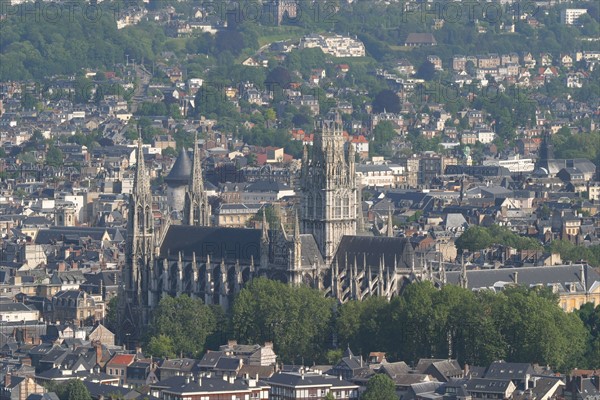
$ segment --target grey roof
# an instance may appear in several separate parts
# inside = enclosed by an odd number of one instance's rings
[[[429,33],[410,33],[405,41],[405,43],[425,44],[436,44],[437,42],[433,34]]]
[[[282,372],[280,372],[265,380],[268,384],[291,387],[308,387],[321,386],[325,387],[330,385],[334,387],[358,387],[358,386],[350,382],[331,376],[314,373],[283,372]]]
[[[182,149],[171,170],[164,180],[166,183],[183,184],[188,184],[191,174],[192,166],[192,162],[186,150]]]
[[[187,258],[191,258],[194,252],[198,259],[205,258],[209,253],[212,262],[224,259],[232,261],[236,260],[249,262],[252,256],[256,263],[260,260],[261,230],[255,229],[212,227],[203,227],[176,225],[171,225],[160,247],[160,256],[177,258],[180,251]]]
[[[35,311],[35,308],[22,303],[4,302],[3,302],[1,306],[2,312],[20,312]]]
[[[222,351],[207,351],[201,360],[199,361],[198,366],[201,368],[214,368],[217,364],[220,358],[225,356],[225,353]]]
[[[82,238],[90,237],[93,240],[100,241],[106,232],[108,233],[110,240],[118,241],[118,239],[123,240],[118,228],[74,227],[50,227],[46,229],[40,229],[35,239],[35,244],[52,244],[53,242],[62,241],[78,242]]]
[[[174,393],[179,393],[220,392],[246,390],[249,388],[246,382],[241,379],[237,379],[232,383],[219,377],[220,378],[212,378],[202,377],[201,381],[195,380],[187,380],[188,378],[184,376],[174,376],[156,384],[153,384],[152,387],[159,387]]]
[[[315,262],[322,265],[324,262],[321,253],[315,240],[313,234],[300,234],[301,246],[301,266],[311,266]]]
[[[380,368],[380,372],[384,372],[391,377],[398,375],[407,374],[410,370],[410,368],[405,362],[401,361],[400,362],[388,363],[383,364]]]
[[[468,225],[466,220],[462,214],[458,213],[448,213],[445,219],[445,223],[446,229],[457,228],[465,227]]]
[[[172,369],[184,372],[191,371],[195,368],[196,360],[187,358],[183,358],[179,359],[164,360],[159,368],[162,369]]]
[[[487,372],[486,372],[484,377],[487,379],[499,379],[522,380],[526,378],[526,375],[530,375],[535,373],[534,369],[530,364],[526,363],[513,363],[501,361],[496,361],[489,365]]]
[[[581,271],[583,269],[586,286],[584,290],[588,291],[593,287],[600,285],[600,275],[593,267],[586,265],[563,265],[561,266],[551,266],[508,268],[485,270],[473,270],[467,271],[468,287],[472,289],[479,289],[490,288],[501,289],[507,284],[514,284],[515,278],[519,285],[530,287],[542,285],[547,286],[558,285],[557,291],[570,291],[570,285],[574,283],[576,291],[581,291],[584,289],[581,282]],[[461,271],[448,271],[446,275],[448,283],[458,284]]]
[[[236,357],[221,357],[218,361],[214,368],[215,370],[224,371],[236,371],[241,367],[242,363],[241,359],[240,359]]]
[[[467,392],[486,393],[504,393],[508,388],[511,383],[511,380],[501,380],[491,379],[475,378],[467,381]]]
[[[244,190],[250,192],[278,192],[284,190],[290,190],[291,188],[286,184],[280,182],[269,180],[259,180],[261,181],[256,181],[245,186]]]
[[[347,263],[353,265],[355,259],[359,270],[369,266],[376,272],[382,259],[386,270],[394,271],[396,262],[398,268],[405,269],[411,268],[414,251],[408,239],[395,237],[382,237],[354,236],[344,235],[335,254],[336,261],[340,269],[345,268]],[[364,262],[366,258],[366,267]]]

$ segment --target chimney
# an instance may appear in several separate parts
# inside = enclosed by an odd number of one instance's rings
[[[235,340],[228,340],[227,345],[230,347],[236,346],[237,345],[237,341]]]
[[[8,372],[5,374],[4,383],[5,388],[8,388],[10,386],[11,382],[11,374],[12,373]]]
[[[94,341],[93,345],[95,349],[96,359],[96,363],[100,363],[102,359],[102,349],[101,342],[99,341]]]
[[[468,377],[470,371],[469,370],[469,364],[465,363],[463,369],[463,377],[466,378]]]

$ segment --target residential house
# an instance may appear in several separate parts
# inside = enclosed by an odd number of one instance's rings
[[[318,372],[305,371],[302,367],[299,372],[280,372],[265,380],[270,387],[269,399],[276,400],[301,400],[309,398],[320,399],[324,399],[327,394],[331,392],[335,399],[346,400],[355,400],[359,398],[358,390],[359,386],[339,378],[322,374]]]
[[[105,371],[108,375],[113,376],[119,378],[120,385],[127,384],[127,368],[135,362],[136,356],[135,354],[116,354],[105,364]]]

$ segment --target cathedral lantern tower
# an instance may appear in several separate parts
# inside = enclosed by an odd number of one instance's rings
[[[356,235],[357,225],[358,195],[355,168],[355,151],[350,143],[346,149],[346,141],[343,135],[342,122],[338,114],[321,122],[320,131],[316,134],[312,154],[305,148],[302,162],[301,181],[301,207],[302,229],[303,233],[313,235],[323,256],[326,265],[330,265],[333,257],[342,237],[346,235]]]

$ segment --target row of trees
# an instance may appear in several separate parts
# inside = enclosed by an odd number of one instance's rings
[[[437,290],[430,282],[416,283],[407,286],[402,295],[389,301],[376,297],[339,304],[318,291],[303,286],[295,287],[260,277],[250,282],[237,296],[228,315],[216,314],[214,309],[188,297],[164,298],[155,312],[152,329],[147,339],[147,351],[155,356],[184,355],[198,356],[207,348],[216,348],[229,337],[247,343],[262,343],[272,341],[282,362],[334,362],[340,353],[333,348],[347,346],[364,355],[372,351],[385,351],[389,358],[413,363],[424,357],[446,358],[450,355],[463,363],[486,365],[495,360],[547,364],[562,371],[572,368],[596,368],[600,366],[600,358],[594,356],[600,346],[598,335],[600,308],[594,313],[565,313],[558,305],[556,296],[545,289],[510,288],[500,293],[470,291],[451,284]]]

